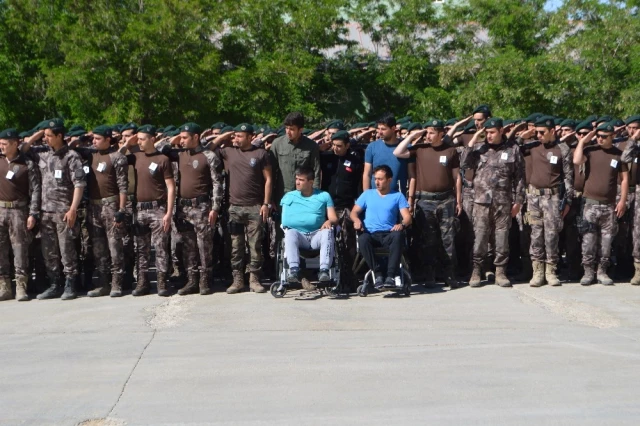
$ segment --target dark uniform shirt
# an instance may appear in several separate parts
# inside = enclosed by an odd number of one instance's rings
[[[320,155],[320,160],[322,172],[322,182],[321,189],[329,193],[333,200],[335,208],[339,209],[352,208],[357,198],[362,181],[363,163],[354,153],[348,153],[341,157],[332,152],[327,152]]]
[[[150,202],[152,201],[167,202],[167,189],[165,180],[173,178],[173,174],[170,160],[166,156],[159,152],[148,154],[141,151],[127,156],[129,164],[135,165],[136,177],[136,194],[137,202]]]
[[[584,197],[603,202],[614,204],[616,199],[618,178],[619,173],[628,171],[628,165],[621,161],[622,151],[615,147],[604,149],[599,146],[591,146],[584,149],[584,154],[587,158]]]
[[[456,147],[445,143],[436,147],[429,144],[424,143],[412,146],[409,151],[411,155],[416,161],[416,191],[425,192],[437,193],[450,191],[455,189],[455,185],[460,166],[460,158]]]
[[[41,186],[40,172],[32,161],[20,152],[17,157],[12,160],[8,160],[5,156],[0,159],[0,201],[14,202],[19,201],[28,203],[30,215],[35,215],[40,212]]]

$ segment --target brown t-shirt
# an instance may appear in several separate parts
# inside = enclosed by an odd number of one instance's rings
[[[562,184],[563,178],[563,157],[561,149],[557,143],[546,145],[542,143],[538,143],[529,150],[530,154],[524,158],[526,163],[528,157],[531,164],[531,170],[529,175],[526,179],[529,184],[538,189],[549,188],[556,188]]]
[[[266,150],[254,147],[250,150],[244,151],[234,147],[226,147],[219,150],[229,174],[229,182],[230,204],[241,206],[261,205],[264,201],[264,194],[265,184],[263,172],[264,168],[270,166],[269,156]]]
[[[179,153],[179,160],[180,182],[179,193],[181,198],[191,199],[203,196],[209,196],[211,193],[212,183],[211,174],[208,161],[202,151],[193,154],[191,149]]]
[[[165,179],[173,178],[171,162],[166,156],[159,152],[155,152],[151,154],[146,154],[143,152],[138,152],[128,156],[130,164],[135,164],[136,176],[136,194],[137,202],[167,201],[167,191]]]
[[[632,162],[628,164],[629,172],[629,187],[636,186],[638,183],[638,178],[640,177],[637,172],[638,166],[638,158],[636,157]],[[617,144],[616,147],[622,151],[625,151],[628,141],[628,140]],[[622,176],[619,175],[618,184],[621,184],[622,180]]]
[[[90,158],[90,166],[92,173],[88,174],[89,192],[91,199],[102,199],[118,195],[119,191],[116,173],[109,153],[103,153],[97,152]]]
[[[584,192],[584,187],[586,174],[585,169],[586,171],[586,165],[574,165],[574,190],[577,192]],[[570,155],[572,159],[577,145],[570,146]]]
[[[584,197],[613,204],[616,198],[618,177],[618,173],[628,171],[627,164],[621,162],[620,159],[622,152],[619,148],[613,147],[605,150],[599,146],[593,146],[584,149],[584,154],[588,160],[586,164],[586,175],[584,191]]]
[[[430,144],[421,144],[411,147],[410,151],[411,157],[416,159],[416,191],[430,192],[435,193],[449,191],[455,189],[455,177],[460,167],[460,157],[455,147],[445,144],[435,147]]]
[[[0,158],[0,200],[12,202],[15,201],[27,201],[30,199],[29,190],[29,177],[28,166],[24,157],[20,155],[15,160],[10,163],[5,157]],[[12,175],[7,175],[10,171]]]

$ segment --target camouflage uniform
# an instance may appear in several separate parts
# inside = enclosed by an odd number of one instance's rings
[[[2,159],[0,178],[4,180],[0,185],[9,189],[0,204],[0,245],[5,248],[10,247],[13,254],[13,265],[15,269],[17,296],[18,300],[27,300],[26,291],[29,272],[29,248],[32,238],[32,234],[27,228],[27,222],[28,216],[38,217],[40,212],[41,182],[39,171],[33,161],[20,154],[14,160]],[[11,267],[10,251],[5,249],[0,256],[0,278],[3,282],[3,288],[10,289]],[[9,192],[13,192],[15,196],[9,196]],[[19,192],[23,196],[17,196]]]
[[[486,143],[476,146],[465,156],[462,166],[463,171],[469,169],[475,169],[473,219],[475,232],[474,255],[473,253],[474,272],[479,269],[487,254],[492,232],[494,233],[495,247],[495,257],[494,264],[500,268],[504,268],[509,259],[509,229],[511,225],[511,210],[514,203],[522,205],[524,201],[524,161],[518,146],[509,144],[504,140],[500,145],[491,145]],[[499,273],[495,276],[497,283]]]
[[[591,266],[596,264],[599,258],[599,269],[606,270],[610,262],[611,249],[612,243],[618,229],[617,218],[614,205],[608,204],[594,204],[588,199],[584,199],[583,216],[584,228],[583,232],[582,251],[582,261],[584,266]]]
[[[153,202],[137,203],[134,228],[135,230],[135,241],[138,253],[137,264],[138,276],[148,273],[150,260],[151,244],[155,249],[155,262],[158,273],[167,274],[171,260],[170,243],[170,233],[164,231],[163,226],[163,217],[166,215],[167,203],[154,201]]]
[[[640,264],[640,208],[638,208],[637,201],[640,200],[640,187],[637,182],[629,181],[630,190],[627,198],[631,198],[631,189],[634,184],[635,186],[635,190],[634,201],[636,201],[636,207],[633,214],[632,239],[633,249],[633,258],[635,264]],[[629,139],[625,148],[621,156],[621,161],[625,163],[637,163],[640,156],[640,147],[637,140]]]
[[[264,236],[264,226],[260,212],[261,206],[237,206],[231,205],[229,208],[229,218],[230,226],[242,225],[244,229],[240,232],[231,232],[232,251],[231,264],[234,271],[244,271],[245,247],[245,233],[249,248],[250,260],[248,271],[254,273],[258,273],[261,271],[263,259],[262,252],[262,243]]]
[[[60,264],[62,260],[63,270],[67,280],[74,279],[78,276],[78,258],[74,240],[79,236],[80,229],[79,220],[75,221],[74,226],[70,228],[63,219],[73,201],[74,189],[86,187],[85,174],[80,156],[65,145],[57,151],[47,149],[43,152],[32,148],[31,152],[40,169],[42,180],[42,213],[40,230],[41,234],[43,255],[48,274],[51,280],[57,280],[60,276]]]

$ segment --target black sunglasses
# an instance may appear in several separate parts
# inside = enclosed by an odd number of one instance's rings
[[[585,136],[589,134],[591,132],[586,131],[588,132],[578,132],[578,135],[583,136]]]
[[[598,138],[605,139],[609,137],[610,136],[612,135],[601,134],[597,134],[596,137]]]
[[[548,132],[546,131],[540,131],[536,130],[535,133],[538,135],[544,135]]]

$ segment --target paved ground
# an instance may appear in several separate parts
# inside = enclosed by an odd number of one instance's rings
[[[416,285],[411,298],[384,298],[380,295],[344,300],[296,300],[293,296],[277,300],[268,295],[244,294],[161,298],[157,296],[47,301],[0,303],[0,358],[4,366],[0,373],[0,425],[114,425],[234,424],[323,425],[346,424],[386,425],[393,424],[525,424],[636,425],[640,423],[640,289],[624,283],[613,287],[566,285],[562,287],[533,289],[521,284],[510,290],[488,286],[480,289],[428,290]]]

